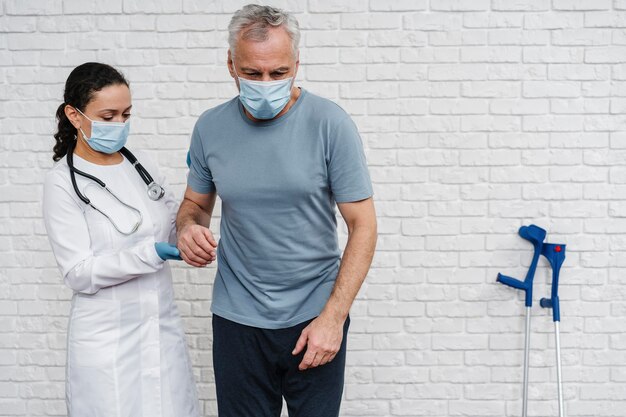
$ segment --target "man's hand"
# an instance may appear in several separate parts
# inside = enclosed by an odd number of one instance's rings
[[[344,321],[340,320],[330,315],[322,313],[307,326],[303,330],[292,353],[294,356],[299,354],[306,346],[306,352],[299,366],[299,370],[303,371],[310,368],[324,365],[333,360],[341,347],[343,336]]]
[[[216,258],[216,253],[217,243],[209,229],[211,217],[216,199],[216,193],[203,194],[194,192],[190,186],[187,186],[184,198],[181,204],[178,212],[176,221],[177,235],[177,246],[184,261],[190,265],[197,267],[202,267],[213,262]]]
[[[196,224],[191,224],[182,229],[178,234],[178,239],[177,246],[180,252],[180,255],[184,261],[190,265],[197,267],[203,267],[215,261],[217,244],[210,230],[203,226]]]
[[[343,327],[351,305],[367,273],[373,257],[377,235],[375,211],[372,197],[358,202],[344,203],[337,204],[347,226],[349,235],[333,290],[321,314],[304,329],[292,354],[297,355],[306,347],[306,352],[299,366],[300,371],[325,364],[334,359],[341,346],[343,335]]]

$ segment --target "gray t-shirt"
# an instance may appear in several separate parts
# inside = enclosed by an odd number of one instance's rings
[[[229,320],[250,326],[273,329],[289,327],[318,316],[329,297],[337,276],[340,259],[336,228],[335,203],[360,201],[372,196],[372,188],[360,137],[355,125],[347,113],[336,104],[302,89],[300,97],[288,112],[278,119],[255,122],[246,117],[238,97],[203,113],[194,127],[189,154],[191,163],[188,184],[195,192],[206,194],[216,191],[222,202],[221,236],[217,252],[218,267],[213,291],[212,312]]]

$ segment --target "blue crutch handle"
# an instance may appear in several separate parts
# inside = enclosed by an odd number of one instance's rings
[[[560,321],[560,305],[558,296],[557,296],[553,298],[542,298],[540,301],[540,306],[543,308],[552,308],[553,312],[553,321],[556,322],[556,321]]]
[[[523,290],[525,293],[525,305],[528,307],[532,305],[532,281],[523,281],[498,273],[497,280],[496,281],[513,288]]]
[[[522,290],[525,292],[525,307],[532,307],[532,293],[533,281],[539,257],[542,250],[543,241],[546,235],[546,230],[534,225],[520,227],[518,234],[533,245],[534,249],[533,257],[531,264],[524,280],[523,281],[503,275],[499,273],[498,276],[497,281],[514,288]]]
[[[527,286],[525,282],[502,274],[498,272],[497,282],[499,282],[503,284],[517,289],[526,290]]]

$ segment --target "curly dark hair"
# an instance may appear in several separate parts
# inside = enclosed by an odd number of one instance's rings
[[[65,84],[64,95],[64,102],[57,108],[56,117],[58,124],[58,130],[54,135],[56,143],[53,148],[53,160],[58,161],[66,155],[76,136],[76,129],[71,123],[65,114],[65,106],[70,105],[82,111],[92,99],[95,93],[110,85],[124,85],[129,86],[128,82],[122,74],[114,68],[105,64],[93,62],[89,62],[76,67],[70,74]]]

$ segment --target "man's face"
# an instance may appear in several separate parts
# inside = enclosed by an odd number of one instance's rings
[[[291,41],[283,27],[269,29],[268,39],[262,42],[239,38],[236,47],[234,61],[229,50],[228,55],[228,66],[231,75],[235,80],[239,89],[239,82],[237,77],[258,81],[272,81],[296,76],[299,65],[299,60],[293,53]]]

